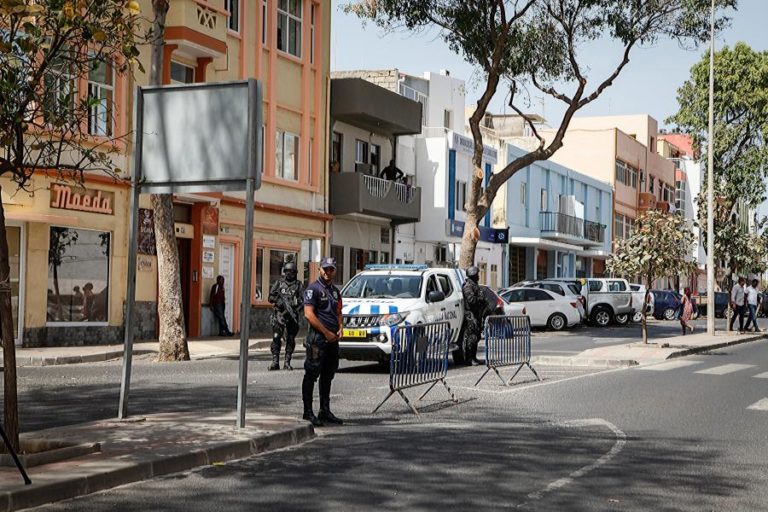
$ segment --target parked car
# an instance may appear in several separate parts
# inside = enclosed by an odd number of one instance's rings
[[[489,303],[494,305],[493,310],[489,313],[493,315],[516,316],[526,316],[527,312],[524,305],[517,303],[510,303],[505,300],[498,294],[486,285],[479,285]]]
[[[608,278],[588,278],[586,289],[587,310],[586,310],[587,318],[600,327],[604,327],[614,321],[619,325],[627,325],[634,314],[632,293],[628,282],[624,279]]]
[[[630,288],[632,292],[634,312],[632,321],[636,323],[642,321],[642,309],[645,301],[646,289],[645,285],[635,284],[630,284]],[[648,308],[647,306],[646,316],[653,316],[654,306],[654,297],[652,293],[649,298]]]
[[[584,320],[586,313],[585,307],[586,305],[586,299],[580,292],[581,287],[569,282],[563,281],[557,281],[544,280],[540,281],[535,281],[523,286],[524,287],[529,287],[545,289],[571,299],[578,301],[578,309],[582,321]]]
[[[715,318],[721,318],[725,317],[725,313],[729,303],[729,294],[725,292],[715,292]],[[702,293],[697,298],[697,309],[700,315],[707,316],[709,300],[706,293]]]
[[[675,292],[668,290],[653,290],[652,292],[654,296],[654,317],[658,319],[671,320],[675,319],[681,303],[681,296]]]
[[[508,289],[501,292],[501,297],[511,303],[519,303],[524,305],[532,326],[537,327],[547,327],[553,330],[558,331],[578,324],[582,320],[578,310],[579,304],[577,300],[543,289],[522,287]]]

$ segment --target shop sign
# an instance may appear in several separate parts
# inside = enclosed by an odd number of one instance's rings
[[[154,229],[154,219],[153,210],[151,209],[139,208],[139,215],[138,238],[138,253],[148,255],[156,255],[156,245]]]
[[[138,271],[143,272],[151,272],[153,269],[153,259],[150,257],[139,255],[137,259],[137,267]]]
[[[451,132],[453,137],[449,139],[449,148],[469,156],[473,156],[475,144],[473,139],[459,134],[455,132]],[[498,154],[496,149],[492,147],[484,145],[483,148],[483,161],[493,164],[496,164],[498,160]]]
[[[79,211],[109,215],[113,215],[113,210],[112,206],[114,197],[114,193],[97,190],[96,191],[83,189],[82,192],[75,192],[72,187],[68,185],[55,184],[51,186],[51,208]]]
[[[506,244],[508,241],[508,228],[499,229],[482,226],[477,226],[480,233],[480,241],[497,244]],[[448,237],[459,238],[463,238],[464,226],[464,222],[455,220],[448,219],[446,222],[446,234]]]

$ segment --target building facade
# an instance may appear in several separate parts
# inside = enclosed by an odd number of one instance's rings
[[[329,247],[331,217],[328,213],[327,147],[326,136],[330,48],[331,3],[317,0],[212,1],[200,0],[174,0],[169,9],[166,25],[162,83],[177,84],[259,79],[264,85],[264,171],[261,188],[256,194],[255,232],[244,234],[244,194],[179,194],[174,197],[174,213],[181,264],[180,272],[186,329],[191,337],[217,333],[207,305],[209,290],[217,275],[224,275],[227,283],[227,316],[232,330],[237,330],[242,277],[242,245],[247,235],[255,239],[254,283],[249,295],[252,303],[250,322],[254,332],[267,331],[270,308],[265,296],[270,282],[278,278],[285,261],[297,261],[306,279],[316,276],[315,262]],[[127,230],[129,186],[126,181],[88,174],[82,186],[61,178],[58,173],[37,172],[29,194],[2,182],[9,226],[14,312],[18,321],[17,342],[26,346],[119,343],[122,339],[127,269]],[[137,283],[137,338],[156,338],[157,270],[149,196],[142,196]],[[110,111],[96,135],[131,133],[133,88],[148,83],[148,76],[136,69],[134,76],[122,78],[108,71],[94,84],[94,77],[72,78],[78,92],[97,86],[106,96]],[[124,144],[114,158],[119,169],[131,169],[130,149]],[[140,61],[149,70],[149,47],[142,47]],[[143,13],[152,13],[151,1],[140,0]]]

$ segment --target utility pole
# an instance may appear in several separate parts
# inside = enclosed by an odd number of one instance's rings
[[[714,23],[715,17],[715,0],[711,1],[711,17],[709,83],[709,116],[708,139],[707,208],[707,293],[708,297],[707,316],[707,335],[715,336],[715,292],[714,288],[715,282],[714,229],[714,174],[713,170],[714,158],[713,152],[714,148],[714,67],[715,33]]]

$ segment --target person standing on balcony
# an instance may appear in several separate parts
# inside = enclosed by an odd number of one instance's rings
[[[402,179],[405,175],[395,164],[395,160],[390,160],[389,165],[380,172],[379,177],[384,178],[391,181],[397,181]]]

